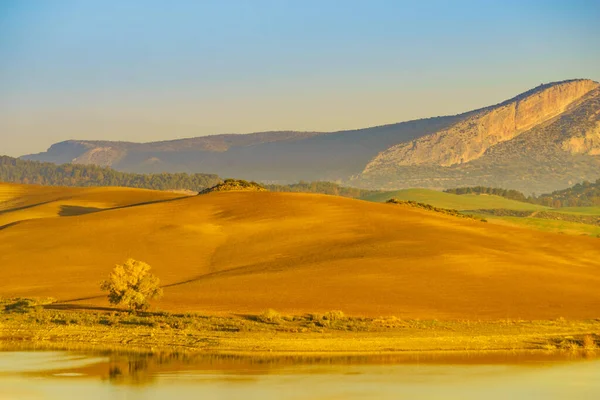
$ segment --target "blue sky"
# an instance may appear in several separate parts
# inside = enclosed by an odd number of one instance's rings
[[[47,0],[0,0],[0,154],[18,155],[42,151],[54,142],[70,139],[92,139],[148,141],[222,133],[243,133],[266,130],[336,130],[357,128],[439,115],[454,114],[499,102],[544,82],[583,77],[600,80],[600,1],[542,1],[366,1],[265,1]]]

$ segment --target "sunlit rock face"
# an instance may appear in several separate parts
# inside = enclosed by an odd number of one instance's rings
[[[498,105],[465,114],[465,118],[447,129],[417,139],[406,143],[402,143],[385,150],[372,160],[365,168],[366,173],[394,166],[427,165],[450,166],[469,162],[480,157],[491,147],[499,143],[509,140],[534,127],[549,121],[561,114],[587,94],[598,87],[599,83],[589,80],[574,80],[544,85]],[[589,147],[590,138],[588,139],[582,147]]]

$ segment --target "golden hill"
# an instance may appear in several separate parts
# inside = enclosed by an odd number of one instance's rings
[[[61,189],[0,184],[0,192],[14,204],[25,204],[29,207],[12,211],[0,198],[0,217],[13,222],[0,228],[0,294],[4,296],[53,296],[60,300],[99,305],[108,304],[98,286],[115,264],[131,257],[148,262],[167,288],[159,307],[166,310],[244,313],[273,308],[285,313],[319,312],[338,309],[352,315],[393,315],[403,318],[596,318],[600,308],[600,240],[592,238],[567,236],[493,225],[399,205],[379,204],[330,196],[263,192],[231,192],[179,198],[175,194],[127,189]],[[39,218],[38,210],[64,200],[62,193],[76,201],[78,207],[97,208],[91,212],[65,216],[55,212]],[[37,219],[27,219],[31,212]]]
[[[182,197],[182,193],[166,192],[121,188],[72,188],[0,183],[0,227],[22,220],[63,216],[74,216],[102,210]]]

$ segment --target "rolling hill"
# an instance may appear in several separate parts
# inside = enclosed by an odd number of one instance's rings
[[[404,190],[368,194],[360,198],[368,201],[385,202],[391,199],[407,201],[413,201],[447,209],[457,210],[464,214],[472,215],[485,220],[490,223],[507,226],[522,227],[548,232],[575,235],[587,235],[600,238],[600,209],[596,207],[586,207],[552,208],[538,203],[545,203],[552,204],[545,195],[531,200],[536,203],[518,201],[496,195],[471,193],[460,195],[426,189],[402,189]],[[595,184],[577,185],[573,189],[557,192],[558,197],[568,195],[571,199],[577,193],[582,194],[581,187],[589,190],[595,189]],[[581,201],[586,197],[582,196],[577,200]]]
[[[370,194],[362,197],[363,200],[379,202],[384,202],[394,198],[401,200],[410,200],[428,204],[438,207],[463,211],[467,210],[488,209],[531,210],[538,210],[548,208],[539,205],[508,199],[500,196],[471,194],[459,195],[427,189],[404,189],[402,190]]]
[[[63,163],[68,162],[109,166],[121,171],[150,173],[165,172],[207,172],[225,176],[272,183],[290,183],[302,180],[330,180],[362,188],[391,190],[415,187],[442,189],[463,186],[489,186],[520,190],[527,194],[547,192],[568,187],[582,180],[595,181],[600,175],[600,86],[592,80],[577,79],[541,85],[499,104],[453,116],[438,117],[362,129],[327,133],[317,132],[267,132],[242,135],[220,135],[151,143],[134,143],[85,140],[73,140],[53,145],[47,152],[23,157],[27,159]]]
[[[165,296],[159,307],[173,311],[201,311],[213,313],[255,313],[271,307],[285,313],[319,312],[339,309],[351,315],[393,315],[403,318],[448,318],[471,319],[512,318],[597,318],[600,301],[600,248],[598,239],[554,234],[482,223],[415,208],[321,195],[260,192],[224,192],[181,198],[171,193],[112,188],[64,189],[0,184],[0,216],[11,222],[0,227],[0,292],[4,297],[25,296],[50,296],[77,304],[107,305],[98,285],[115,264],[131,257],[148,262],[165,285]],[[68,214],[60,213],[61,206],[79,207]]]

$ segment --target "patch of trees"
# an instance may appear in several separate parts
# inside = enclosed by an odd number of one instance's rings
[[[25,184],[35,184],[53,186],[78,186],[82,187],[115,186],[162,190],[183,190],[200,191],[218,184],[223,181],[216,175],[212,174],[163,173],[159,174],[138,174],[121,172],[109,168],[92,165],[72,164],[57,165],[52,163],[46,163],[17,159],[5,156],[0,156],[0,181],[5,182]]]
[[[202,194],[213,192],[234,191],[267,191],[267,189],[262,185],[253,181],[240,180],[234,179],[226,179],[222,182],[210,188],[204,190],[199,193]]]
[[[385,202],[388,204],[395,204],[408,206],[427,210],[453,216],[461,218],[465,218],[472,219],[484,222],[488,221],[473,215],[468,214],[464,214],[459,211],[455,209],[449,209],[436,207],[432,205],[418,202],[410,200],[401,200],[393,198]]]
[[[472,187],[463,187],[451,189],[444,190],[444,192],[454,194],[460,195],[469,194],[484,194],[500,196],[509,199],[518,201],[527,202],[528,199],[522,192],[515,190],[481,186],[474,186]]]
[[[514,190],[479,186],[450,189],[445,190],[444,192],[460,195],[469,194],[486,194],[499,196],[514,200],[556,208],[567,207],[585,207],[600,206],[600,178],[594,182],[585,181],[566,189],[555,191],[551,193],[537,196],[535,194],[527,197],[521,192]]]
[[[542,205],[549,206],[557,208],[562,207],[583,207],[600,206],[600,178],[594,182],[585,181],[577,184],[569,188],[552,192],[548,194],[544,194],[534,198],[535,202]]]

